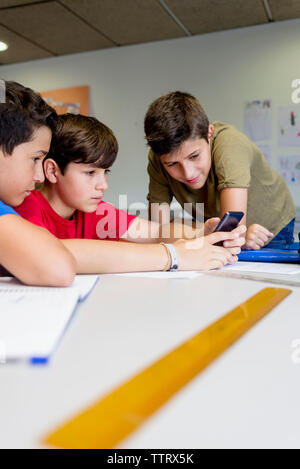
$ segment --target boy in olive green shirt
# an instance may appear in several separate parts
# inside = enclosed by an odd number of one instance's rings
[[[183,208],[185,203],[191,203],[193,208],[193,216],[196,217],[196,203],[204,203],[204,219],[223,215],[228,211],[241,211],[245,213],[242,223],[246,223],[247,229],[245,249],[259,249],[273,238],[272,243],[278,239],[282,242],[291,243],[293,236],[293,227],[296,210],[290,192],[282,177],[269,167],[267,161],[257,146],[252,143],[246,136],[231,125],[220,122],[209,123],[207,116],[197,99],[187,93],[173,92],[159,98],[151,104],[145,118],[145,131],[147,140],[150,147],[148,169],[150,179],[148,196],[149,204],[165,203],[170,204],[174,196]]]

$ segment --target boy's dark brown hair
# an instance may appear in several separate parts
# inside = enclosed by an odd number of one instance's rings
[[[7,81],[1,80],[1,95],[2,99],[0,105],[0,146],[4,154],[11,155],[16,146],[30,141],[35,130],[40,127],[45,126],[49,127],[52,132],[55,131],[57,115],[54,109],[49,106],[41,97],[38,93],[34,92],[33,90],[13,81]]]
[[[153,152],[160,156],[164,154],[172,153],[178,149],[185,140],[192,138],[204,138],[208,143],[208,132],[209,120],[199,101],[193,96],[184,92],[176,91],[165,95],[155,100],[150,106],[146,114],[144,122],[144,128],[147,142]]]
[[[72,162],[89,164],[95,167],[107,169],[112,165],[116,158],[118,151],[118,143],[112,131],[106,126],[95,118],[81,115],[76,115],[68,113],[68,114],[59,115],[56,130],[53,136],[50,149],[46,159],[51,158],[56,162],[63,175],[68,164]]]

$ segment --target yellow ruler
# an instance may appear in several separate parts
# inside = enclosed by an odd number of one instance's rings
[[[265,288],[196,335],[120,386],[49,435],[43,442],[52,446],[64,448],[104,448],[109,449],[115,447],[138,427],[187,383],[271,310],[289,294],[291,290],[280,288]]]

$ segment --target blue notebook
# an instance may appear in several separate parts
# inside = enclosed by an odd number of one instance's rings
[[[294,263],[300,264],[300,243],[299,242],[286,245],[279,245],[275,248],[270,248],[266,247],[259,250],[244,250],[238,255],[239,261],[257,262]]]

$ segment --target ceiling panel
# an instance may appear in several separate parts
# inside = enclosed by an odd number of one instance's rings
[[[7,9],[1,10],[0,22],[8,27],[28,39],[45,48],[49,51],[56,54],[62,54],[77,53],[90,50],[114,46],[114,44],[67,10],[63,6],[56,2],[48,2],[27,6],[23,6],[12,9]]]
[[[228,1],[220,0],[165,0],[168,6],[191,33],[196,34],[206,33],[214,31],[223,30],[258,24],[267,23],[268,19],[264,8],[262,0],[232,0]]]
[[[6,64],[18,62],[23,61],[27,61],[49,57],[52,55],[40,48],[39,48],[33,44],[28,41],[23,39],[19,36],[0,25],[0,39],[8,44],[9,46],[8,50],[0,53],[0,64]]]
[[[272,16],[275,21],[291,19],[300,17],[300,0],[269,0],[269,5],[271,10]]]
[[[0,54],[0,64],[31,60],[57,55],[76,53],[122,45],[149,42],[185,36],[185,32],[172,17],[172,12],[192,34],[197,34],[267,23],[268,19],[263,0],[165,0],[169,13],[158,0],[0,0],[0,40],[9,43],[9,49]],[[273,18],[277,21],[300,17],[300,0],[268,0]]]
[[[163,8],[157,0],[61,0],[61,2],[96,28],[104,33],[108,37],[118,44],[122,45],[167,39],[185,36],[184,32]]]

